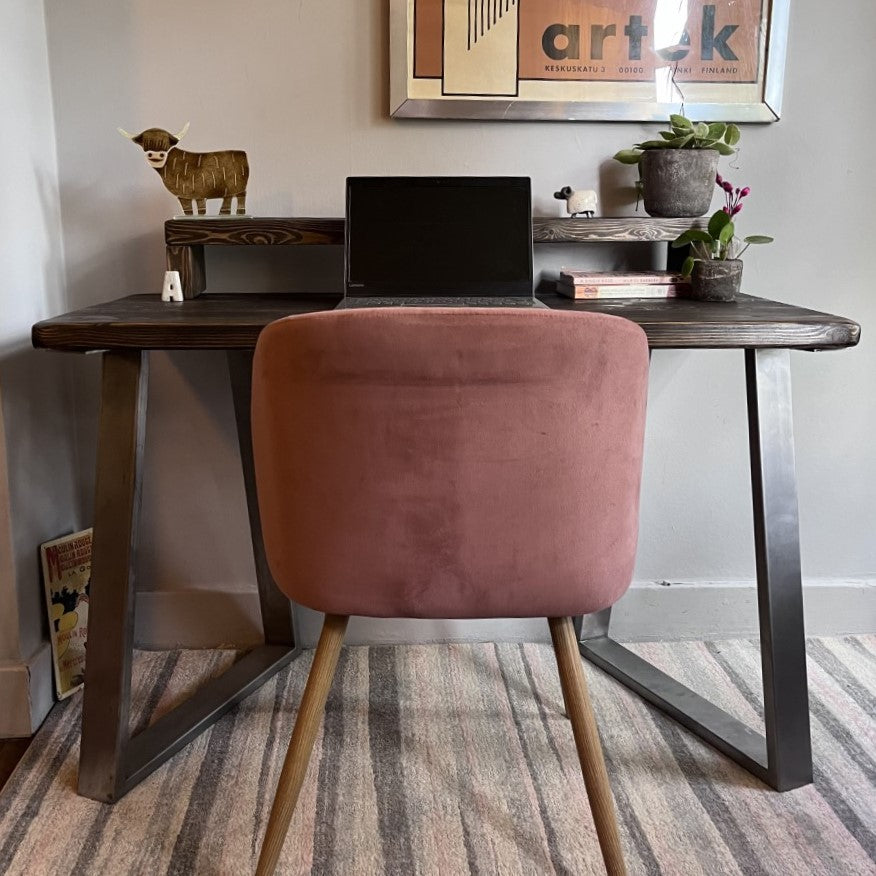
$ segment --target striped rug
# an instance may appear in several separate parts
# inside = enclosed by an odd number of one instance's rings
[[[309,774],[280,864],[284,874],[598,874],[601,863],[551,649],[542,643],[345,648]],[[876,874],[876,637],[811,640],[808,645],[816,783],[788,794],[776,794],[592,667],[587,668],[618,806],[629,869],[634,874]],[[0,797],[0,874],[251,874],[310,659],[308,653],[112,807],[75,796],[80,697],[55,708]],[[637,644],[637,651],[755,728],[763,720],[758,651],[751,641]],[[232,652],[138,653],[134,669],[135,727],[143,727],[185,697],[206,674],[216,674],[235,658]]]

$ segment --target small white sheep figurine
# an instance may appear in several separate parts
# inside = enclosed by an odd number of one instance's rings
[[[559,200],[566,200],[567,211],[573,218],[582,215],[592,218],[596,210],[598,201],[596,192],[592,190],[573,190],[570,186],[566,186],[554,193],[554,197]]]

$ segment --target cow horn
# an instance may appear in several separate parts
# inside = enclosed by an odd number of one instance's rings
[[[178,142],[184,137],[188,131],[190,123],[187,121],[183,128],[179,133],[175,135]]]
[[[123,129],[119,127],[118,129],[117,127],[118,132],[125,137],[132,140],[134,139],[136,135],[133,135],[129,133]]]

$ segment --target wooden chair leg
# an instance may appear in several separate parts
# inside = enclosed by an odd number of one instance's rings
[[[319,642],[316,650],[279,781],[257,867],[256,876],[270,876],[274,873],[304,779],[306,775],[312,750],[323,716],[326,700],[332,683],[349,617],[336,615],[326,615]]]
[[[626,870],[619,835],[612,792],[609,783],[595,719],[591,706],[581,659],[571,617],[548,618],[557,661],[564,699],[572,727],[590,805],[607,873],[611,876],[625,876]]]

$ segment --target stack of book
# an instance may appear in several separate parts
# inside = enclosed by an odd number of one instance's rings
[[[689,284],[680,274],[657,271],[627,272],[620,271],[614,272],[584,271],[562,269],[556,290],[567,297],[579,299],[634,298],[669,298],[681,295],[689,288]]]

